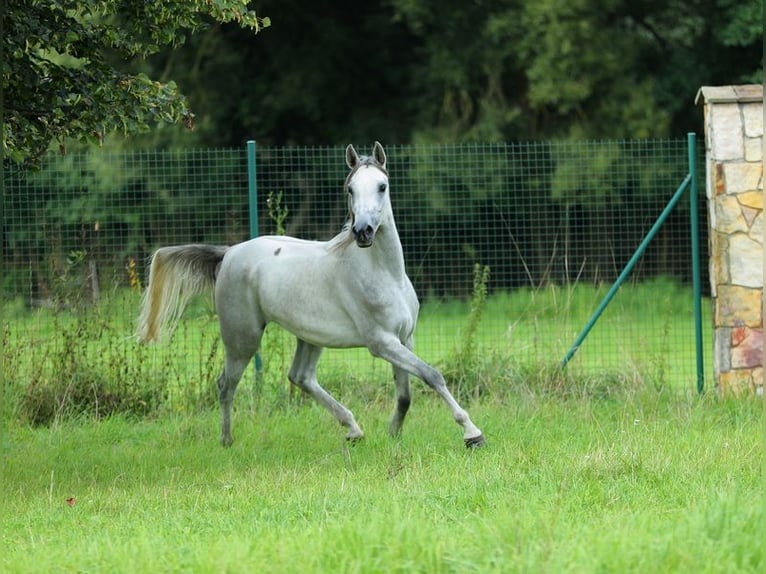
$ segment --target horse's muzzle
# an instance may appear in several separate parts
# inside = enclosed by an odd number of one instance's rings
[[[370,225],[365,225],[367,226],[352,227],[352,233],[356,242],[359,247],[364,248],[370,247],[372,245],[375,234],[375,229]]]

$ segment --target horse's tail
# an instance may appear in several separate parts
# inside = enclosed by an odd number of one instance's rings
[[[172,332],[178,320],[192,297],[213,287],[219,266],[229,247],[195,244],[159,248],[152,256],[148,283],[143,296],[137,327],[137,337],[144,342],[158,341],[165,330]]]

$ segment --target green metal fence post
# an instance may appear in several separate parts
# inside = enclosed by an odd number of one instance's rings
[[[592,315],[582,332],[578,336],[559,366],[565,368],[577,351],[620,287],[624,282],[654,237],[662,226],[685,192],[691,181],[691,176],[689,173],[677,189],[675,193],[642,241],[606,295]]]
[[[258,236],[258,218],[257,195],[256,160],[256,142],[250,139],[247,143],[248,182],[249,212],[249,223],[250,237],[254,238]]]
[[[695,341],[697,388],[699,394],[704,394],[704,365],[701,304],[701,279],[699,245],[700,238],[699,234],[698,195],[696,159],[696,133],[687,133],[689,173],[691,177],[690,188],[690,214],[692,269],[693,279],[694,315],[695,327]]]
[[[250,238],[254,238],[258,236],[259,230],[258,225],[257,188],[256,165],[256,142],[253,140],[247,140],[248,183],[249,221]],[[262,370],[262,360],[259,352],[256,352],[254,359],[255,378],[258,378]]]

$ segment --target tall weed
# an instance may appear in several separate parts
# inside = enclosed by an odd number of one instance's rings
[[[10,387],[18,390],[17,414],[23,420],[35,425],[50,425],[61,419],[82,416],[101,418],[117,413],[123,413],[139,417],[155,412],[166,398],[166,393],[160,381],[154,380],[143,349],[126,350],[123,334],[116,332],[113,325],[96,309],[77,313],[73,320],[56,312],[53,318],[54,336],[51,340],[30,350],[24,342],[8,342],[6,349],[5,375]],[[25,360],[24,355],[31,352],[35,355],[33,361]]]
[[[267,396],[272,406],[282,407],[299,398],[297,390],[288,382],[287,374],[292,356],[293,344],[293,337],[285,330],[277,325],[271,325],[266,330],[262,339],[259,356],[256,360],[255,390],[254,395],[258,400],[259,407],[265,404],[263,400]],[[286,223],[289,213],[289,209],[283,202],[283,191],[269,192],[267,199],[268,215],[275,227],[274,234],[281,236],[286,235]]]
[[[477,339],[483,313],[485,308],[487,296],[487,287],[489,279],[489,267],[478,264],[474,264],[472,294],[470,302],[470,310],[458,344],[452,355],[454,359],[444,367],[444,377],[456,391],[457,395],[461,398],[477,398],[486,389],[482,383],[482,377],[477,376],[481,361]]]

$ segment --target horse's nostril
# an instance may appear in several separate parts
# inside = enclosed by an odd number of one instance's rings
[[[372,242],[375,235],[375,229],[371,224],[364,225],[360,224],[359,227],[355,226],[352,228],[353,234],[359,245],[365,247],[371,245]]]
[[[367,225],[363,227],[354,227],[353,231],[357,236],[366,237],[372,236],[374,233],[374,229],[372,225]]]

